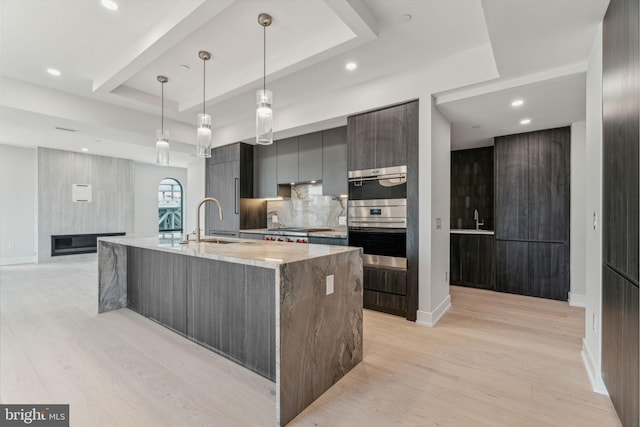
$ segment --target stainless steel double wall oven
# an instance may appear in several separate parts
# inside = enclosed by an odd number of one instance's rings
[[[364,265],[380,266],[406,270],[407,263],[406,258],[407,198],[407,166],[397,166],[393,167],[353,171],[349,171],[348,231],[349,239],[349,245],[363,247],[363,261]]]

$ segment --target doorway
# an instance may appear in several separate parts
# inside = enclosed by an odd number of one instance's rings
[[[165,178],[160,183],[158,189],[158,229],[160,242],[168,242],[176,239],[180,239],[183,231],[183,188],[181,183],[177,180],[173,178]]]

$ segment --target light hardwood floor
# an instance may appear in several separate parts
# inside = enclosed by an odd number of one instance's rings
[[[471,289],[451,287],[453,306],[436,328],[423,328],[400,318],[365,310],[364,325],[365,360],[288,425],[298,426],[620,426],[608,397],[592,393],[580,357],[584,312],[565,303]],[[97,315],[97,264],[93,261],[0,267],[0,403],[70,403],[71,426],[274,426],[275,412],[274,384],[128,310]]]

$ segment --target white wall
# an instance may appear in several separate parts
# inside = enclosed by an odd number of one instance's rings
[[[32,148],[23,148],[5,145],[0,145],[0,208],[0,265],[37,262],[37,217],[36,213],[37,199],[37,151]]]
[[[594,391],[606,394],[606,389],[601,377],[601,352],[602,276],[602,232],[600,226],[600,221],[602,210],[602,25],[600,25],[591,50],[588,62],[586,88],[586,172],[586,189],[585,212],[588,217],[585,226],[585,335],[582,356]],[[593,214],[597,215],[597,223],[595,229],[593,223]]]
[[[205,197],[205,160],[201,158],[197,158],[188,164],[187,171],[187,178],[189,185],[186,192],[185,213],[185,227],[184,231],[188,233],[195,231],[196,227],[196,217],[195,210],[197,207],[197,203]],[[202,209],[201,216],[201,224],[204,224],[204,209]]]
[[[584,307],[585,302],[586,258],[586,229],[589,215],[586,209],[587,174],[586,161],[586,122],[580,122],[571,124],[571,171],[570,240],[570,284],[569,305]]]
[[[417,323],[426,326],[434,326],[450,307],[449,280],[450,234],[450,163],[451,147],[450,124],[435,107],[433,97],[427,99],[421,98],[420,109],[421,120],[420,133],[429,135],[427,144],[420,144],[420,161],[420,273],[419,310],[417,316]],[[430,196],[427,201],[422,200],[422,186],[427,186]]]
[[[187,169],[183,168],[166,167],[149,164],[136,163],[134,166],[135,196],[134,221],[134,234],[138,236],[158,236],[158,187],[161,181],[165,178],[174,178],[182,184],[183,188],[183,194],[187,194],[188,190],[188,185]],[[186,200],[183,202],[186,207],[188,202]],[[187,212],[183,212],[183,217],[186,213]]]

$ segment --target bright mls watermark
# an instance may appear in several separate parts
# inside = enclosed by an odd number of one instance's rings
[[[0,427],[30,426],[45,427],[69,427],[69,404],[36,405],[30,404],[0,404]]]

